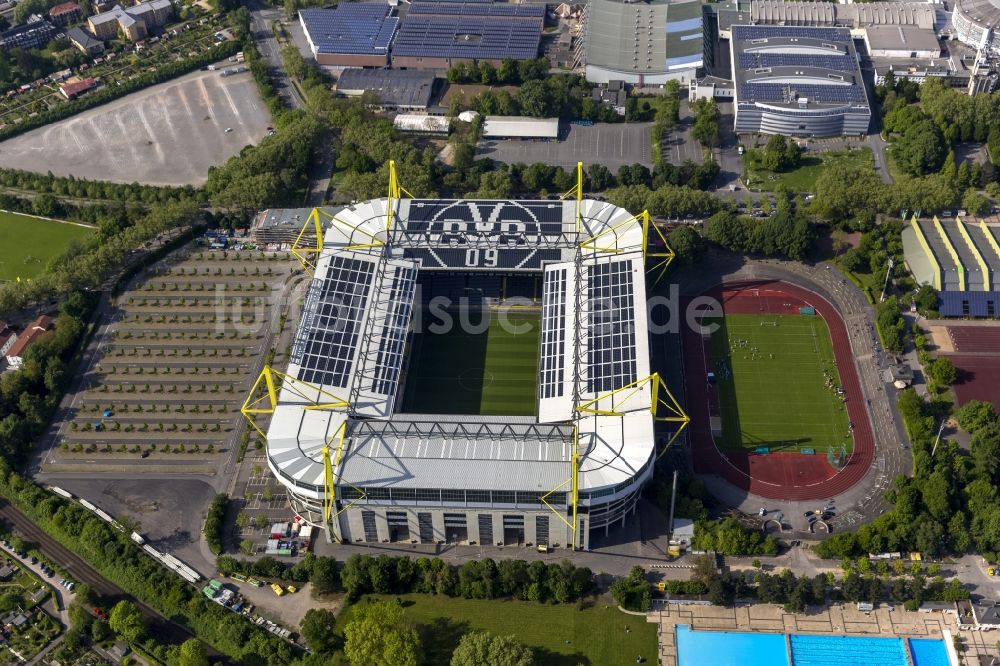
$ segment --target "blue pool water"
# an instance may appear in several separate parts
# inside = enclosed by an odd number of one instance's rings
[[[797,635],[790,635],[791,665],[788,656],[788,648],[785,634],[692,631],[688,625],[678,625],[676,630],[678,666],[815,666],[907,666],[906,645],[902,639],[877,637]],[[908,639],[914,666],[948,666],[947,652],[943,641],[938,639]]]
[[[946,647],[943,640],[933,639],[909,639],[909,646],[914,666],[949,666],[949,662]]]
[[[678,625],[676,629],[678,666],[771,666],[788,666],[786,638],[781,634],[691,631],[688,625]]]
[[[867,666],[908,666],[903,641],[897,638],[876,638],[844,636],[791,635],[792,661],[795,666],[854,666],[860,664]]]

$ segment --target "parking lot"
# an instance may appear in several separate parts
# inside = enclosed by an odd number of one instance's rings
[[[0,162],[3,166],[64,176],[165,185],[201,184],[206,180],[208,167],[223,163],[247,145],[259,141],[272,121],[249,72],[225,77],[218,71],[199,71],[141,91],[0,143]]]
[[[615,171],[621,166],[639,163],[652,168],[651,145],[651,123],[625,123],[617,124],[597,123],[591,126],[571,125],[560,130],[560,137],[558,141],[532,140],[500,140],[480,141],[475,156],[480,159],[486,158],[509,164],[518,163],[530,164],[537,162],[569,168],[582,161],[586,167],[597,162]]]

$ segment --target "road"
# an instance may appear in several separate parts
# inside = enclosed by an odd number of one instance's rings
[[[274,36],[271,26],[272,22],[281,19],[283,15],[282,9],[269,7],[261,0],[247,0],[245,4],[251,13],[250,30],[257,48],[263,58],[267,61],[272,77],[272,82],[279,96],[286,105],[294,109],[304,108],[304,103],[285,70],[281,55],[281,48]]]
[[[152,635],[162,642],[179,644],[195,636],[190,630],[167,619],[151,607],[129,595],[104,577],[80,556],[74,553],[50,536],[34,523],[24,514],[4,500],[0,498],[0,517],[10,525],[28,541],[35,545],[46,557],[62,566],[75,580],[85,583],[97,594],[107,598],[114,603],[123,599],[133,602],[139,607]],[[230,663],[222,654],[210,647],[206,646],[209,656],[219,663]]]

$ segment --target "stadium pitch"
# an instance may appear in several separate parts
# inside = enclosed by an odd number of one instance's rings
[[[427,330],[415,334],[411,346],[411,355],[401,410],[409,413],[530,416],[536,414],[540,322],[538,310],[520,310],[506,313],[507,327],[492,310],[488,328],[480,333],[463,331],[456,316],[450,331],[438,333]]]
[[[732,314],[711,321],[720,325],[711,338],[711,354],[718,388],[723,435],[716,440],[721,450],[755,450],[765,446],[771,451],[813,451],[817,455],[853,451],[851,427],[840,389],[841,381],[835,362],[829,329],[822,317],[814,315],[755,315]]]

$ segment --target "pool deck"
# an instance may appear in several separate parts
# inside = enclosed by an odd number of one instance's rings
[[[974,663],[975,655],[997,655],[996,636],[970,631],[959,631],[955,615],[950,613],[932,613],[910,612],[897,605],[891,612],[885,603],[869,614],[856,610],[855,604],[839,604],[795,614],[785,612],[781,606],[770,604],[756,604],[733,607],[722,607],[703,605],[671,605],[647,614],[648,621],[658,624],[659,663],[663,666],[677,666],[675,625],[685,624],[698,631],[730,631],[895,637],[912,638],[941,638],[961,633],[965,647],[963,655],[968,663]]]

